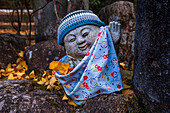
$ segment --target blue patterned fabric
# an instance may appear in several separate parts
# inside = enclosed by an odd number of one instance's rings
[[[61,45],[63,45],[63,39],[66,34],[70,31],[74,29],[83,25],[95,25],[101,27],[99,26],[103,26],[105,25],[104,22],[103,22],[99,19],[97,15],[95,15],[92,11],[84,10],[77,10],[79,11],[75,11],[70,13],[63,18],[58,28],[58,43]]]
[[[62,84],[66,94],[77,104],[80,105],[87,101],[86,100],[96,96],[100,94],[108,94],[116,91],[120,91],[123,87],[120,71],[118,61],[114,47],[112,39],[108,30],[106,27],[101,27],[97,36],[96,40],[90,50],[87,54],[82,60],[69,74],[65,75],[60,75],[60,74],[56,72],[55,74],[58,79],[61,83]],[[64,59],[66,58],[65,56]]]

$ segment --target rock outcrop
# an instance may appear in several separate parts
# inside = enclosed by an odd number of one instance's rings
[[[85,105],[77,107],[76,108],[70,105],[66,102],[61,99],[61,97],[63,94],[62,90],[51,93],[50,91],[42,90],[45,89],[44,86],[40,86],[36,84],[36,83],[29,80],[6,80],[4,81],[0,81],[0,112],[3,113],[59,113],[64,112],[62,113],[80,112],[84,112],[86,113],[91,112],[104,113],[102,112],[111,113],[121,113],[125,110],[125,106],[128,99],[125,95],[121,94],[116,94],[114,93],[106,95],[100,95],[94,98],[89,100]]]
[[[115,2],[110,5],[106,6],[100,10],[99,14],[98,14],[101,20],[105,22],[106,26],[107,25],[112,21],[117,21],[121,23],[121,38],[120,43],[116,45],[116,51],[119,58],[119,62],[128,62],[128,68],[131,69],[134,53],[134,45],[133,40],[134,42],[135,25],[136,17],[135,15],[134,4],[130,2],[124,1],[117,1],[119,2]]]
[[[17,53],[24,49],[25,45],[26,47],[26,41],[24,39],[23,40],[21,36],[9,34],[7,33],[3,33],[5,34],[0,34],[0,68],[4,68],[6,67],[8,63],[15,63],[15,62],[18,57]]]
[[[4,81],[0,81],[0,112],[3,113],[38,113],[36,112],[43,113],[55,113],[62,112],[66,113],[70,111],[73,108],[66,103],[67,102],[62,101],[60,97],[59,96],[44,90],[39,90],[42,88],[38,88],[32,81],[26,80],[8,80]]]
[[[52,39],[54,40],[43,41],[29,47],[24,51],[24,59],[26,62],[28,66],[28,68],[30,71],[33,70],[38,71],[42,71],[46,69],[48,69],[49,63],[53,61],[54,60],[58,60],[65,55],[65,52],[63,47],[58,44],[56,39]]]

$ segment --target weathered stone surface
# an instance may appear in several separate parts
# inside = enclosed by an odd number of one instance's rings
[[[70,0],[71,2],[71,13],[72,11],[81,10],[89,10],[89,0]]]
[[[67,113],[71,111],[72,107],[73,106],[69,106],[66,102],[62,101],[60,97],[57,95],[44,90],[38,90],[40,89],[31,82],[33,81],[23,80],[8,80],[4,81],[0,81],[0,112],[3,113],[38,113],[36,112],[43,113],[55,113],[62,112]]]
[[[66,113],[81,112],[90,113],[88,112],[103,113],[121,113],[125,110],[125,106],[128,99],[127,97],[121,94],[116,94],[114,93],[106,95],[100,95],[92,99],[84,105],[76,108],[70,105],[66,102],[62,100],[60,96],[63,95],[63,91],[57,91],[53,93],[49,91],[44,90],[40,90],[41,88],[45,86],[40,86],[29,80],[6,80],[4,81],[0,81],[0,112],[3,113],[36,113],[56,113],[61,112]]]
[[[147,104],[147,108],[153,112],[162,113],[169,113],[170,111],[170,79],[169,72],[170,68],[169,63],[169,40],[170,32],[168,31],[169,25],[168,27],[169,18],[167,15],[169,14],[168,10],[169,10],[168,0],[160,1],[151,1],[139,0],[137,3],[137,18],[135,38],[135,48],[134,67],[134,71],[133,82],[135,86],[136,90],[143,101],[142,101],[146,106]]]
[[[24,52],[24,59],[26,62],[30,71],[31,70],[43,71],[44,69],[48,69],[49,63],[53,61],[54,60],[58,60],[65,55],[64,48],[58,44],[56,39],[52,40],[51,40],[40,42],[27,48]]]
[[[26,45],[26,44],[25,40],[21,38],[21,36],[14,35],[5,33],[6,34],[0,34],[0,68],[4,68],[6,67],[8,63],[15,63],[15,62],[18,57],[17,52],[19,52],[24,49],[24,48]]]
[[[122,113],[124,112],[126,108],[125,105],[126,105],[125,103],[128,99],[125,95],[121,94],[117,94],[113,93],[112,94],[104,95],[100,95],[94,98],[88,103],[87,102],[83,108],[83,112],[92,113]]]
[[[54,5],[52,1],[46,6],[46,7],[42,9],[35,13],[34,18],[33,16],[35,27],[35,33],[36,37],[35,39],[37,43],[43,41],[54,39],[55,39],[57,35],[57,31],[59,23],[57,20],[57,19],[54,9]],[[59,1],[62,5],[57,6],[58,9],[58,7],[60,8],[58,12],[59,17],[62,18],[67,14],[67,0],[56,0]],[[45,0],[36,0],[34,1],[33,2],[33,6],[34,10],[35,10],[41,7],[47,3],[47,1]]]
[[[116,50],[119,58],[119,62],[124,62],[124,61],[128,62],[128,68],[131,69],[132,61],[133,61],[134,51],[133,52],[134,46],[133,42],[134,38],[135,28],[135,23],[136,19],[134,7],[133,3],[125,1],[118,1],[101,9],[99,13],[99,16],[101,20],[105,22],[105,24],[109,24],[109,22],[113,21],[117,21],[121,23],[121,36],[120,43],[116,45]]]

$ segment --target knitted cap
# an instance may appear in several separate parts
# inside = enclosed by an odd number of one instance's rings
[[[103,22],[99,19],[97,15],[95,15],[92,11],[86,10],[80,10],[72,12],[67,15],[62,19],[60,24],[58,28],[58,42],[60,45],[64,45],[63,40],[64,36],[69,32],[74,29],[83,25],[95,25],[101,27],[99,26],[103,26],[105,25],[104,22]]]

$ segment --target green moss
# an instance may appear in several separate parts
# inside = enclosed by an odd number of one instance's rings
[[[126,106],[126,111],[124,112],[128,113],[126,112],[130,113],[128,112],[133,113],[150,113],[150,111],[146,109],[146,106],[142,104],[141,100],[138,98],[136,97],[138,96],[134,96],[130,99],[129,100],[126,105],[125,108]]]
[[[22,82],[20,82],[19,85],[24,86],[26,87],[28,84],[28,82],[26,81]]]
[[[47,88],[47,87],[43,85],[39,85],[36,89],[42,90],[46,90]]]
[[[90,99],[86,102],[89,103],[93,102],[92,101],[92,99]]]
[[[37,84],[37,82],[33,81],[32,82],[29,89],[27,93],[28,93],[34,90],[46,90],[46,86]]]

